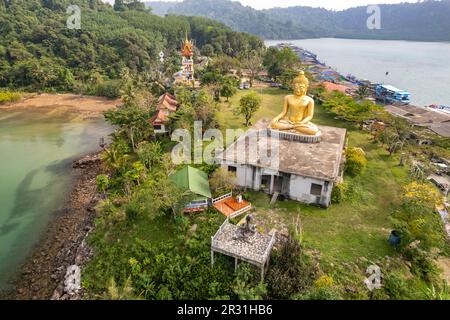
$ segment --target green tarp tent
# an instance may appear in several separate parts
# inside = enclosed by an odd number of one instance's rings
[[[174,174],[170,176],[170,180],[174,182],[179,188],[188,191],[190,191],[194,194],[200,197],[200,198],[194,200],[199,200],[208,199],[212,197],[209,184],[208,175],[202,171],[189,166],[187,166]]]

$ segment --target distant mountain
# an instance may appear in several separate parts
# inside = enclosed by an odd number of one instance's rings
[[[182,2],[147,2],[146,4],[153,8],[153,12],[160,15],[171,14],[208,17],[220,21],[236,30],[251,33],[266,39],[294,39],[324,37],[358,38],[367,39],[384,39],[428,41],[450,41],[450,0],[435,1],[431,0],[415,3],[406,3],[387,5],[380,5],[381,13],[381,30],[371,30],[367,28],[367,7],[361,7],[353,8],[342,11],[334,11],[318,8],[299,6],[287,8],[276,8],[265,10],[258,10],[241,5],[239,2],[226,0],[186,0]]]

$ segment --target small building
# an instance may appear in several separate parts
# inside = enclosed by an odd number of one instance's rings
[[[385,107],[386,111],[395,116],[401,117],[406,120],[413,125],[419,127],[424,127],[429,129],[439,135],[447,138],[450,137],[450,115],[445,114],[434,110],[429,108],[424,108],[416,106],[410,105],[405,106],[403,105],[387,105]]]
[[[219,160],[228,171],[236,173],[238,186],[249,188],[256,191],[262,191],[275,196],[281,195],[289,199],[309,204],[314,204],[327,207],[331,204],[331,195],[333,187],[343,180],[343,167],[345,159],[344,150],[346,135],[346,129],[331,127],[320,127],[322,137],[320,143],[306,143],[279,137],[279,162],[277,166],[265,165],[266,161],[260,156],[264,153],[248,153],[250,140],[246,135],[228,147],[228,149],[218,156]],[[263,150],[272,143],[268,134],[257,135],[257,145],[259,150]],[[269,121],[263,119],[255,127],[256,131],[268,130]],[[244,157],[238,155],[241,150],[238,146],[244,144],[247,153]]]
[[[192,199],[189,204],[185,206],[185,212],[197,212],[206,210],[209,206],[210,200],[212,197],[209,184],[208,175],[204,172],[195,168],[187,166],[170,176],[170,180],[179,188],[190,193],[192,197]]]
[[[153,126],[155,134],[165,134],[169,132],[166,126],[169,121],[169,120],[166,115],[163,111],[159,110],[149,121],[149,123]]]
[[[148,121],[154,128],[155,134],[165,134],[169,133],[167,126],[170,120],[169,116],[177,111],[179,105],[174,96],[167,92],[160,96],[158,100],[157,111],[153,117]]]

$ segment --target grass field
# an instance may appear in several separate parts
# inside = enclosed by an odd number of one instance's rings
[[[282,228],[294,223],[299,212],[304,232],[304,243],[308,248],[320,251],[321,258],[328,262],[353,261],[361,257],[374,261],[395,253],[389,246],[387,240],[391,230],[388,218],[392,204],[398,202],[402,187],[408,180],[408,173],[406,168],[399,166],[399,159],[395,157],[389,157],[388,152],[371,142],[371,136],[355,129],[350,125],[334,118],[318,105],[316,109],[316,113],[313,122],[322,125],[344,127],[348,129],[349,146],[360,147],[366,151],[368,160],[368,166],[362,175],[354,178],[346,177],[346,181],[351,183],[356,191],[353,201],[332,205],[328,210],[305,205],[292,201],[285,201],[279,202],[273,207],[269,206],[270,197],[262,193],[251,193],[251,199],[257,210],[256,215],[264,219],[270,228]],[[262,118],[272,118],[281,112],[283,99],[287,92],[277,89],[254,90],[263,97],[261,108],[254,117],[253,123]],[[243,120],[233,115],[233,107],[238,105],[240,97],[248,92],[241,91],[228,102],[221,103],[221,110],[219,117],[221,125],[233,128],[242,127]]]

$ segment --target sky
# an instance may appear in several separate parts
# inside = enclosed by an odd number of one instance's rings
[[[410,0],[412,1],[404,0],[281,0],[277,1],[269,0],[239,0],[243,5],[247,5],[257,9],[265,9],[275,7],[287,7],[301,5],[315,7],[321,7],[329,9],[341,10],[352,7],[367,5],[371,4],[392,3],[413,2],[417,2],[417,0]],[[115,0],[105,0],[103,1],[113,3]],[[164,0],[167,1],[180,1],[178,0]],[[151,1],[156,1],[154,0],[148,0]]]

